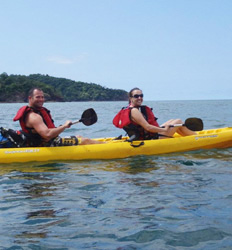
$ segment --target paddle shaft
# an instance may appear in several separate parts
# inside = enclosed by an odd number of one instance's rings
[[[180,127],[184,126],[189,129],[193,131],[199,131],[203,130],[203,121],[199,118],[190,118],[186,119],[186,120],[184,124],[177,124],[169,125],[169,127]]]
[[[70,123],[70,125],[73,125],[78,123],[81,122],[81,118],[80,120],[76,120],[76,121]]]
[[[175,124],[173,125],[169,125],[169,128],[176,127],[181,127],[186,125],[184,124]],[[165,126],[160,127],[163,128],[165,128]]]
[[[186,125],[184,124],[176,124],[172,125],[169,125],[169,127],[181,127]]]
[[[97,115],[95,111],[93,110],[95,109],[90,108],[86,110],[85,110],[82,115],[81,117],[82,118],[73,122],[70,122],[70,126],[78,123],[81,122],[85,125],[88,126],[93,124],[97,122]]]

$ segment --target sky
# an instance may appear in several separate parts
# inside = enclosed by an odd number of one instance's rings
[[[15,74],[19,75],[42,74],[90,83],[95,83],[107,88],[129,90],[135,87],[142,88],[144,95],[144,100],[187,100],[232,99],[232,0],[58,0],[0,0],[0,73]]]

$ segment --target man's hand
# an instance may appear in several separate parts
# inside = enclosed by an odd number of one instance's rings
[[[70,128],[72,124],[73,123],[69,120],[67,120],[64,124],[63,126],[66,128]]]

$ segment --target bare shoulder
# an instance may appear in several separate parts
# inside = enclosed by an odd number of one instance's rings
[[[34,112],[30,112],[28,115],[28,117],[33,118],[37,118],[42,117],[40,115]]]
[[[131,117],[132,121],[133,121],[141,125],[145,122],[146,122],[146,121],[143,116],[141,112],[136,108],[133,108],[131,111]]]
[[[38,114],[34,112],[30,112],[27,117],[27,123],[33,124],[34,123],[40,123],[42,121],[42,117]]]
[[[140,115],[142,113],[136,108],[132,108],[131,110],[131,114],[134,116],[135,115]]]

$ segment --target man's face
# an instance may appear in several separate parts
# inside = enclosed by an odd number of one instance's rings
[[[29,97],[29,105],[35,108],[41,108],[43,105],[45,100],[44,99],[44,95],[43,91],[38,91],[40,90],[35,89],[32,96]]]

